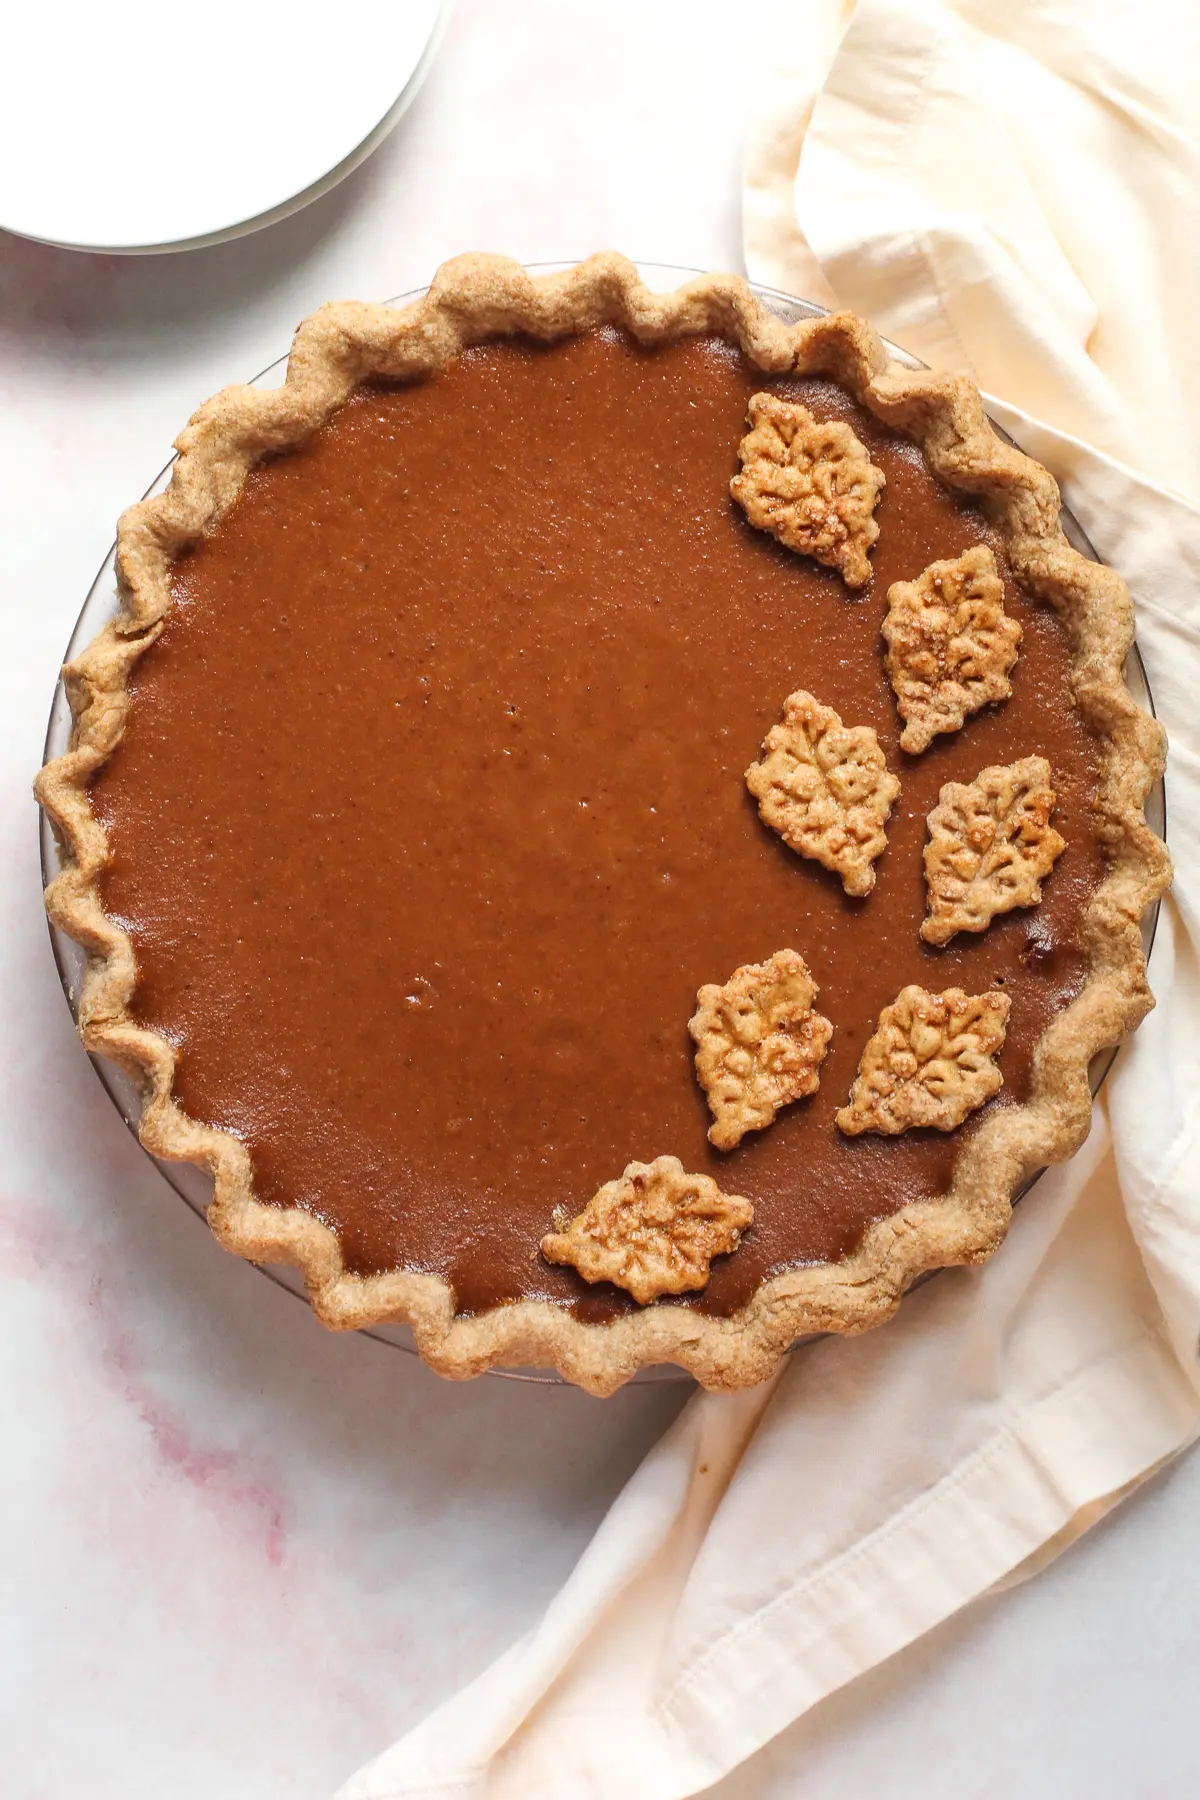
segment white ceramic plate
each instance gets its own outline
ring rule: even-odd
[[[113,545],[100,569],[77,620],[64,661],[79,653],[118,612]],[[157,1162],[166,1180],[197,1214],[202,1216],[212,1196],[211,1180],[202,1169],[184,1162]],[[50,935],[57,965],[72,1015],[76,1017],[85,957],[79,945],[51,926]],[[130,1130],[136,1135],[141,1105],[135,1088],[114,1064],[96,1056],[92,1064]],[[68,744],[72,714],[61,682],[55,691],[46,740],[45,759],[64,753]],[[789,324],[824,312],[820,306],[753,284],[758,296]],[[655,290],[669,290],[701,271],[677,266],[638,263],[643,280]],[[1135,646],[1126,671],[1129,687],[1137,702],[1153,712],[1153,703],[1141,658]],[[45,814],[40,814],[43,879],[50,880],[61,866],[58,845]],[[1147,799],[1146,814],[1153,831],[1165,837],[1165,792],[1161,780]],[[405,1325],[381,1325],[365,1334],[415,1353],[411,1333]],[[303,1300],[303,1281],[293,1267],[260,1265],[265,1274]],[[692,1380],[685,1371],[671,1364],[639,1370],[634,1381]],[[1064,508],[1063,529],[1074,546],[1093,559],[1097,555],[1074,517]],[[489,1373],[535,1382],[560,1382],[558,1374],[532,1370],[493,1369]],[[256,377],[253,386],[274,387],[281,383],[286,372],[286,355]],[[1115,1057],[1115,1049],[1097,1056],[1090,1072],[1093,1092],[1097,1092]],[[1157,902],[1143,918],[1143,941],[1149,954],[1159,913]],[[173,464],[167,464],[147,491],[153,495],[167,487]],[[889,343],[891,354],[910,367],[923,367],[917,359]],[[530,264],[534,271],[547,273],[573,266],[568,263]],[[401,307],[419,298],[423,288],[388,302]],[[1020,1191],[1024,1194],[1037,1178],[1035,1174]]]
[[[7,9],[4,32],[5,91],[0,113],[0,228],[72,248],[125,253],[191,248],[256,229],[309,202],[348,174],[386,135],[414,96],[437,48],[450,0],[337,0],[336,6],[301,0],[283,10],[265,0],[205,0],[201,7],[172,6],[160,0],[66,0],[58,6],[29,4]]]

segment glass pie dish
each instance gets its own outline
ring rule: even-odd
[[[86,601],[68,655],[74,655],[111,618],[117,606],[111,554]],[[195,1210],[202,1211],[209,1199],[209,1178],[189,1163],[173,1163],[162,1165],[172,1183]],[[788,325],[821,317],[821,308],[760,289],[756,290],[758,301]],[[136,1128],[139,1109],[137,1094],[123,1076],[106,1063],[101,1068],[102,1078],[128,1124]],[[68,999],[77,1007],[83,955],[74,945],[56,937],[56,949]],[[47,743],[48,757],[65,750],[71,726],[69,706],[60,690],[52,716]],[[643,265],[639,273],[650,288],[674,288],[690,271]],[[57,871],[57,849],[52,833],[44,826],[43,848],[48,878]],[[404,1343],[409,1335],[404,1327],[374,1326],[373,1332],[390,1342]],[[1074,521],[1065,515],[1064,524],[1069,539],[1085,554],[1090,554],[1085,540]],[[298,1292],[301,1279],[292,1269],[267,1270],[286,1287]],[[1149,704],[1140,664],[1129,671],[1136,698]],[[1152,827],[1161,830],[1161,789],[1157,791],[1147,809]],[[257,385],[270,388],[278,382],[282,360],[258,377]],[[1086,1096],[1083,1080],[1087,1051],[1086,1044],[1078,1061],[1076,1078],[1079,1094]],[[1110,1058],[1097,1058],[1092,1073],[1094,1091]],[[916,361],[891,347],[897,362],[912,368],[922,367]],[[975,434],[984,447],[993,442],[980,421]],[[170,477],[169,465],[150,491],[158,493]],[[1157,909],[1150,909],[1144,925],[1152,931]],[[661,1378],[666,1371],[645,1371],[643,1379]],[[781,1332],[776,1353],[789,1341]],[[418,299],[419,295],[406,295],[402,301]],[[547,272],[572,265],[553,265]],[[1040,1155],[1053,1154],[1052,1149],[1042,1149]],[[1039,478],[1049,486],[1043,470]]]

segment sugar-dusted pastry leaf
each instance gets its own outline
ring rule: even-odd
[[[789,949],[776,952],[767,962],[740,966],[723,986],[708,983],[699,989],[697,1011],[688,1024],[696,1045],[695,1068],[715,1120],[707,1136],[718,1149],[731,1150],[748,1131],[765,1129],[783,1106],[815,1093],[833,1029],[829,1020],[813,1009],[818,990],[800,953]]]
[[[758,802],[761,817],[797,853],[816,861],[841,876],[846,893],[860,897],[869,893],[875,882],[874,862],[886,846],[885,822],[901,787],[898,778],[888,770],[874,730],[868,726],[845,728],[838,714],[801,689],[786,700],[781,721],[768,732],[759,761],[746,771],[746,783]]]
[[[649,1164],[630,1162],[620,1178],[604,1184],[574,1221],[541,1239],[542,1254],[551,1262],[571,1264],[588,1282],[609,1281],[628,1291],[639,1304],[705,1287],[713,1256],[736,1251],[742,1233],[752,1224],[753,1208],[750,1200],[724,1194],[710,1177],[687,1174],[677,1157],[662,1155]]]
[[[992,992],[973,996],[956,987],[937,994],[910,984],[881,1012],[877,1029],[866,1044],[848,1102],[837,1114],[838,1127],[848,1136],[868,1132],[896,1135],[915,1126],[950,1132],[1002,1087],[1003,1078],[993,1059],[1003,1045],[1011,1002],[1007,996]]]
[[[944,945],[959,931],[982,932],[996,915],[1041,901],[1041,885],[1067,844],[1049,822],[1056,799],[1048,761],[1032,755],[1011,764],[985,767],[971,784],[947,783],[941,788],[938,804],[928,816],[929,837],[924,854],[928,909],[920,934],[930,944]]]
[[[871,575],[868,553],[880,531],[873,513],[886,479],[849,425],[839,420],[817,420],[804,405],[761,392],[749,402],[748,420],[752,428],[738,446],[742,472],[731,481],[731,492],[752,524],[773,534],[790,549],[841,571],[848,587],[863,587]]]
[[[926,749],[936,734],[959,730],[969,715],[987,704],[1007,700],[1012,691],[1009,675],[1016,660],[1022,633],[1020,625],[1005,613],[1003,588],[990,547],[977,543],[955,559],[931,563],[916,581],[894,583],[888,591],[889,609],[882,628],[887,647],[886,664],[904,726],[900,742],[905,751],[916,754]]]

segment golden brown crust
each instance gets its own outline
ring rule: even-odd
[[[676,1156],[659,1156],[652,1164],[629,1163],[620,1178],[604,1184],[575,1219],[542,1239],[541,1250],[548,1261],[573,1265],[588,1282],[610,1281],[627,1291],[644,1306],[663,1296],[699,1290],[707,1284],[713,1257],[734,1252],[753,1219],[753,1206],[745,1197],[726,1195],[710,1177],[688,1174]]]
[[[611,1393],[643,1365],[673,1361],[711,1389],[738,1389],[764,1380],[798,1336],[821,1331],[859,1332],[888,1318],[914,1279],[936,1267],[983,1260],[1005,1236],[1014,1192],[1034,1169],[1070,1156],[1086,1136],[1091,1110],[1088,1061],[1133,1028],[1151,1007],[1138,920],[1171,879],[1168,853],[1146,824],[1142,803],[1165,763],[1164,732],[1129,696],[1121,672],[1134,635],[1131,597],[1118,575],[1072,550],[1060,529],[1058,488],[1046,470],[995,435],[976,389],[967,379],[893,365],[870,326],[845,312],[785,325],[736,276],[707,276],[664,295],[649,292],[625,258],[603,253],[564,274],[535,278],[510,259],[469,255],[444,264],[425,298],[403,310],[347,302],[322,308],[299,328],[281,389],[230,388],[201,408],[176,442],[179,454],[169,489],[124,514],[117,539],[121,614],[65,672],[75,720],[70,750],[41,770],[35,788],[62,841],[65,866],[45,895],[51,919],[88,951],[78,1022],[87,1049],[114,1059],[137,1081],[143,1097],[140,1139],[153,1154],[200,1164],[215,1180],[209,1220],[220,1242],[241,1256],[299,1267],[319,1317],[338,1330],[406,1320],[426,1361],[445,1375],[463,1379],[495,1365],[548,1365],[595,1394]],[[767,1281],[734,1318],[705,1318],[685,1305],[657,1306],[604,1325],[586,1325],[547,1301],[522,1302],[477,1316],[456,1317],[453,1291],[437,1276],[403,1270],[366,1278],[346,1271],[334,1232],[301,1208],[269,1208],[254,1197],[247,1149],[233,1136],[189,1119],[173,1096],[174,1050],[164,1038],[137,1025],[130,1011],[136,973],[130,937],[100,906],[97,883],[107,855],[105,833],[88,806],[87,782],[121,738],[130,669],[156,635],[170,606],[172,561],[216,524],[259,459],[304,442],[368,377],[413,378],[441,369],[469,344],[521,332],[549,341],[610,322],[645,342],[717,332],[766,374],[820,374],[841,383],[872,415],[917,443],[936,478],[984,507],[1018,581],[1062,617],[1072,647],[1073,699],[1101,744],[1096,827],[1111,864],[1084,917],[1088,983],[1040,1040],[1028,1100],[990,1115],[959,1153],[950,1188],[873,1225],[843,1262],[792,1269]]]
[[[721,1151],[735,1148],[747,1131],[766,1128],[782,1107],[818,1091],[820,1067],[833,1033],[832,1023],[813,1009],[818,989],[800,953],[785,948],[764,963],[740,966],[723,986],[708,983],[699,989],[697,1011],[688,1024],[696,1045],[695,1066],[715,1121],[707,1136]]]
[[[876,1031],[865,1045],[847,1105],[837,1113],[837,1125],[846,1136],[870,1132],[893,1136],[915,1127],[951,1132],[1001,1088],[1004,1080],[993,1059],[1004,1043],[1011,1000],[994,992],[971,996],[958,987],[935,994],[916,984],[908,986],[881,1013]]]
[[[1002,585],[990,547],[977,543],[955,559],[931,563],[915,582],[896,582],[888,590],[889,609],[881,629],[887,645],[886,666],[905,727],[899,742],[910,755],[924,751],[937,734],[959,730],[969,714],[1011,696],[1010,672],[1016,660],[1023,630],[1004,610]]]
[[[960,931],[983,932],[997,915],[1041,902],[1041,885],[1067,844],[1049,822],[1056,799],[1049,762],[1032,755],[1008,765],[989,765],[970,783],[946,783],[940,791],[938,805],[928,814],[929,837],[924,854],[929,909],[920,929],[923,940],[943,946]]]
[[[869,551],[880,533],[873,512],[886,481],[883,471],[871,464],[867,451],[849,425],[837,420],[818,421],[803,405],[765,392],[751,397],[747,418],[752,428],[737,447],[742,472],[731,481],[730,490],[752,524],[775,535],[788,548],[839,570],[848,588],[863,587],[870,578]]]
[[[886,847],[885,823],[901,787],[898,779],[889,769],[872,727],[845,727],[838,713],[801,689],[785,700],[782,718],[766,735],[759,760],[744,773],[747,786],[758,801],[760,816],[798,854],[816,861],[840,876],[846,893],[859,898],[870,893],[875,883],[874,862]]]

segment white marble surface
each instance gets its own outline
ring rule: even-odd
[[[739,266],[739,141],[766,37],[728,32],[729,9],[692,0],[459,0],[440,59],[413,110],[368,165],[305,213],[249,240],[169,259],[96,259],[0,237],[0,602],[4,609],[0,894],[9,1000],[0,1018],[0,1368],[6,1456],[0,1513],[0,1790],[16,1799],[315,1800],[533,1622],[625,1477],[680,1404],[681,1388],[628,1390],[610,1402],[489,1378],[461,1388],[440,1382],[399,1350],[322,1333],[297,1302],[218,1250],[126,1134],[77,1046],[57,984],[40,908],[34,810],[28,797],[59,655],[122,505],[147,486],[194,403],[278,356],[298,318],[326,297],[383,297],[420,284],[443,256],[471,247],[556,259],[611,243],[648,259]],[[1200,1650],[1200,1462],[1192,1458],[1161,1479],[1034,1584],[977,1607],[786,1734],[719,1789],[723,1800],[830,1800],[854,1792],[969,1800],[1172,1800],[1200,1792],[1200,1753],[1191,1702]]]

